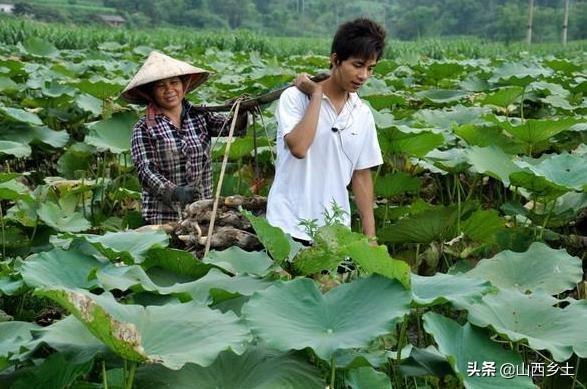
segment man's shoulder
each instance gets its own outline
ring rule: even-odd
[[[284,90],[284,91],[280,97],[282,99],[286,99],[290,101],[303,101],[304,98],[307,98],[306,95],[295,86],[291,86]]]

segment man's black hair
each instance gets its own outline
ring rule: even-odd
[[[377,61],[381,58],[385,44],[386,33],[383,27],[377,23],[367,18],[359,18],[340,25],[333,39],[331,50],[331,54],[336,53],[337,59],[341,62],[351,57],[357,57],[363,59],[375,58]]]

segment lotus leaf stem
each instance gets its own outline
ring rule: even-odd
[[[103,385],[103,389],[108,389],[108,383],[106,369],[105,365],[105,361],[103,359],[102,361],[102,373]]]
[[[333,353],[331,360],[331,366],[330,385],[330,389],[334,389],[335,378],[336,364],[335,360],[335,356]]]
[[[132,389],[134,381],[135,374],[137,366],[137,363],[135,362],[130,362],[130,370],[128,374],[128,378],[126,382],[126,389]]]

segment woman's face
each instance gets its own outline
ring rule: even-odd
[[[182,81],[179,77],[171,77],[166,79],[155,81],[153,85],[153,98],[158,106],[165,110],[171,110],[180,106],[185,95],[184,88]]]

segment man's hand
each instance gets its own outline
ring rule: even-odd
[[[318,96],[322,96],[322,87],[320,83],[315,82],[310,79],[308,73],[301,73],[295,78],[294,84],[299,90],[311,97]]]

